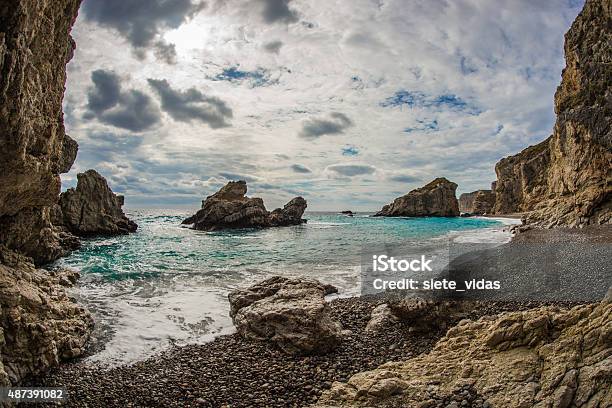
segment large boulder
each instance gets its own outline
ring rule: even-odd
[[[375,216],[407,216],[411,217],[428,216],[433,216],[450,217],[459,216],[459,207],[456,195],[457,184],[451,182],[445,178],[437,178],[425,186],[411,191],[407,194],[396,199],[390,204],[383,207]]]
[[[338,291],[332,286],[322,284],[316,280],[292,279],[275,276],[245,289],[233,291],[229,294],[230,314],[239,334],[249,339],[270,341],[286,352],[292,354],[313,354],[329,352],[340,343],[342,331],[340,323],[331,317],[329,307],[325,299],[326,295]]]
[[[56,225],[62,225],[74,234],[81,236],[96,235],[110,235],[125,234],[136,231],[138,225],[127,218],[122,209],[124,202],[123,196],[114,194],[109,187],[105,178],[94,170],[88,170],[77,175],[78,180],[76,189],[72,188],[61,194],[58,206],[54,208],[53,220]]]
[[[316,407],[359,406],[441,406],[437,402],[467,387],[480,399],[480,406],[505,407],[592,407],[612,406],[612,305],[608,300],[601,303],[579,306],[569,310],[552,307],[543,307],[521,312],[506,313],[495,317],[484,317],[476,321],[464,320],[448,331],[431,352],[405,361],[387,363],[374,370],[354,374],[347,383],[335,382],[331,389],[323,394]]]
[[[18,385],[25,378],[37,375],[58,364],[61,360],[76,357],[84,352],[84,346],[93,328],[93,319],[87,311],[70,300],[64,288],[73,284],[78,276],[75,272],[64,270],[52,272],[35,268],[29,259],[0,245],[0,386]]]
[[[194,215],[184,220],[182,224],[191,224],[194,229],[208,231],[243,228],[262,228],[278,226],[298,225],[307,222],[301,218],[307,206],[306,200],[301,197],[296,197],[286,204],[283,209],[275,209],[272,213],[268,212],[261,198],[250,198],[246,196],[247,186],[245,181],[231,181],[217,192],[203,200],[201,209]]]
[[[609,26],[612,15],[612,0],[587,0],[584,7],[565,36],[565,54],[566,66],[562,74],[562,81],[555,94],[555,110],[557,117],[552,136],[540,144],[499,162],[496,167],[498,179],[496,213],[504,213],[522,211],[527,212],[525,222],[545,227],[562,226],[580,226],[594,224],[608,224],[612,222],[612,103],[612,31]]]

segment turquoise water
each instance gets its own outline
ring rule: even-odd
[[[104,350],[91,358],[109,363],[130,361],[147,356],[171,343],[201,342],[221,333],[231,332],[232,326],[228,316],[227,293],[234,288],[247,285],[274,274],[289,276],[309,276],[338,286],[344,295],[356,294],[358,290],[360,256],[363,248],[383,244],[439,245],[438,241],[451,237],[462,238],[473,236],[477,240],[505,240],[508,234],[501,231],[503,224],[497,220],[478,218],[380,218],[362,214],[352,217],[330,213],[306,213],[308,223],[304,225],[262,230],[238,230],[206,233],[181,227],[180,222],[189,214],[170,210],[134,210],[128,215],[140,225],[137,233],[125,236],[85,240],[82,249],[61,260],[60,265],[79,269],[82,275],[81,284],[74,294],[93,311],[97,322],[95,337],[106,345]]]

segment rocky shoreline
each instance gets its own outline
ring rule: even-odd
[[[345,381],[358,372],[373,369],[388,361],[402,361],[430,351],[438,340],[443,337],[448,327],[444,325],[428,332],[415,332],[407,325],[399,323],[377,332],[365,331],[372,309],[388,300],[380,297],[367,298],[355,297],[330,301],[331,315],[351,332],[335,351],[319,356],[290,356],[269,343],[245,339],[238,334],[220,336],[208,344],[172,348],[159,355],[131,365],[107,369],[78,361],[67,363],[28,384],[38,386],[66,386],[71,397],[65,407],[103,406],[108,407],[133,407],[154,406],[177,407],[191,406],[212,407],[301,407],[316,402],[324,391],[330,389],[334,381]],[[492,302],[450,322],[449,327],[463,318],[474,319],[507,311],[527,310],[542,305],[538,303],[498,303]],[[459,404],[465,399],[471,403],[479,399],[475,392],[465,389],[449,395],[431,395],[434,399],[444,403],[460,396]],[[561,308],[572,304],[559,304]]]

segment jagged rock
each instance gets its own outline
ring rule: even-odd
[[[610,0],[588,0],[565,37],[565,52],[566,66],[563,71],[561,83],[555,94],[555,110],[557,117],[552,136],[544,142],[517,155],[503,160],[495,167],[498,175],[496,213],[521,211],[529,211],[524,221],[545,227],[562,226],[579,226],[593,224],[609,224],[612,219],[612,105],[612,31],[609,26],[612,15],[612,4]]]
[[[78,273],[66,270],[52,272],[35,268],[27,258],[0,245],[0,384],[4,386],[15,385],[28,376],[37,375],[58,364],[60,360],[72,358],[80,355],[93,327],[93,321],[89,312],[72,302],[66,294],[63,287],[72,285],[78,277]]]
[[[413,190],[407,194],[394,200],[394,202],[383,207],[375,216],[441,216],[446,217],[459,216],[459,210],[458,201],[455,195],[457,184],[449,181],[445,178],[437,178],[423,187]]]
[[[65,227],[74,234],[82,236],[93,235],[106,235],[125,234],[136,231],[138,225],[127,218],[121,208],[125,202],[123,196],[114,194],[109,187],[104,177],[94,170],[87,170],[86,172],[77,174],[77,187],[69,189],[60,195],[59,205],[54,208],[54,222]]]
[[[461,387],[470,386],[492,407],[581,407],[610,406],[612,402],[612,303],[603,303],[578,306],[568,311],[554,307],[543,307],[521,312],[505,313],[496,317],[484,317],[477,321],[464,320],[448,331],[431,352],[406,361],[387,363],[374,370],[355,374],[345,383],[335,382],[331,389],[323,394],[316,406],[322,407],[355,406],[416,406],[430,398],[431,393],[446,395]]]
[[[398,322],[399,320],[390,307],[388,303],[384,303],[379,305],[372,310],[370,317],[370,319],[367,324],[365,330],[372,332],[378,332]]]
[[[70,168],[76,154],[76,143],[65,134],[63,122],[62,103],[65,80],[65,66],[72,56],[74,44],[69,34],[81,0],[46,0],[34,1],[18,0],[0,8],[0,113],[0,221],[1,227],[0,242],[30,256],[38,263],[48,262],[64,254],[67,249],[61,249],[62,242],[58,234],[54,232],[48,216],[48,208],[56,202],[60,191],[60,173],[65,172]]]
[[[288,202],[283,209],[276,209],[270,213],[266,209],[262,199],[246,197],[247,188],[246,181],[231,181],[217,192],[203,200],[201,209],[194,215],[184,220],[182,224],[193,224],[193,229],[211,231],[225,229],[248,228],[261,228],[302,224],[306,221],[301,218],[307,206],[306,200],[301,197],[297,197]]]
[[[289,354],[297,354],[325,353],[336,347],[341,342],[342,330],[340,323],[331,318],[328,303],[324,300],[325,295],[336,292],[336,288],[330,285],[325,285],[315,280],[293,279],[275,276],[254,285],[246,289],[233,291],[229,294],[230,314],[238,331],[244,338],[270,341]]]
[[[473,192],[460,194],[459,203],[459,208],[460,212],[475,215],[482,215],[491,213],[495,204],[495,194],[490,190],[478,190]]]

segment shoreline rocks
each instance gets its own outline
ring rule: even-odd
[[[407,194],[396,199],[390,204],[383,207],[375,216],[402,217],[418,217],[425,216],[448,217],[455,217],[460,215],[458,202],[456,195],[457,184],[453,183],[443,177],[437,178],[423,187],[411,191]]]
[[[326,295],[337,292],[336,288],[330,285],[324,285],[317,281],[304,279],[291,279],[278,276],[274,276],[245,289],[233,291],[229,294],[230,314],[239,334],[247,339],[270,341],[288,354],[322,354],[333,350],[341,342],[342,328],[339,322],[331,318],[329,306],[325,300]]]
[[[68,189],[60,195],[59,203],[54,207],[53,220],[54,225],[65,227],[70,232],[79,236],[128,234],[137,230],[137,224],[127,218],[122,209],[124,202],[123,196],[114,194],[109,187],[105,178],[95,170],[91,169],[77,175],[77,187]]]
[[[201,209],[194,215],[184,220],[182,224],[192,224],[192,228],[197,230],[212,231],[227,229],[256,228],[263,228],[294,225],[298,225],[306,222],[302,217],[307,205],[306,200],[301,197],[297,197],[288,202],[282,209],[278,208],[271,212],[267,211],[261,198],[250,198],[246,196],[247,185],[244,180],[229,182],[217,192],[203,200]]]

